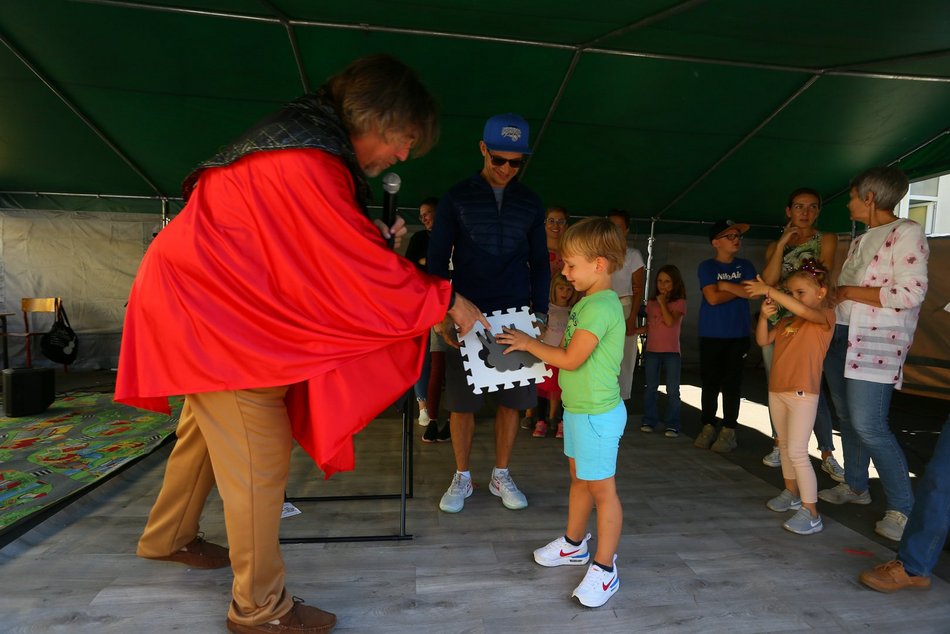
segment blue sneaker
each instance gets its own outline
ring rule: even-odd
[[[793,495],[788,489],[784,489],[779,495],[767,501],[767,507],[776,512],[785,512],[789,510],[797,510],[802,508],[801,499]]]

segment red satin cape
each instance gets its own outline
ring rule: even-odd
[[[352,437],[406,391],[419,376],[429,327],[444,317],[450,297],[449,282],[420,272],[406,259],[388,250],[378,230],[357,205],[352,178],[340,158],[316,149],[294,149],[252,153],[228,166],[204,171],[186,207],[161,231],[147,251],[132,287],[123,331],[115,401],[155,411],[169,413],[167,397],[172,395],[290,385],[286,400],[295,438],[326,474],[355,468]]]

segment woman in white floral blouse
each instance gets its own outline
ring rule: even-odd
[[[893,211],[908,190],[908,179],[897,167],[875,167],[852,179],[848,207],[852,220],[867,224],[867,231],[853,240],[838,279],[835,334],[825,361],[824,370],[839,419],[845,462],[845,482],[833,488],[819,492],[819,498],[832,503],[870,504],[868,489],[869,460],[874,459],[886,497],[885,517],[876,523],[875,533],[899,542],[914,501],[905,456],[889,427],[888,412],[893,389],[901,386],[903,365],[912,342],[921,305],[927,290],[927,264],[929,248],[921,226],[911,220],[898,218]]]

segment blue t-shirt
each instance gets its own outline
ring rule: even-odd
[[[748,299],[738,297],[717,305],[710,305],[702,295],[699,317],[699,337],[722,338],[722,339],[748,337],[751,332],[751,320]],[[755,279],[756,269],[750,261],[742,258],[734,258],[732,262],[726,263],[711,259],[700,262],[698,273],[700,289],[722,280],[738,284],[745,280]]]

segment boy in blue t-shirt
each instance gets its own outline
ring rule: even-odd
[[[588,218],[567,229],[559,245],[564,262],[563,274],[584,297],[572,308],[562,345],[551,346],[520,331],[507,328],[495,337],[498,342],[510,347],[505,351],[524,350],[552,366],[560,368],[559,379],[564,409],[564,452],[568,459],[571,478],[567,527],[565,534],[533,552],[536,562],[544,566],[583,565],[589,562],[587,523],[593,507],[597,508],[597,550],[584,578],[572,594],[586,607],[600,607],[620,588],[615,556],[622,528],[622,510],[615,483],[616,462],[620,439],[626,425],[626,409],[621,399],[618,380],[626,330],[622,304],[611,286],[611,273],[623,266],[627,242],[620,231],[605,218]]]
[[[700,358],[702,388],[701,403],[703,428],[693,444],[700,448],[709,448],[720,453],[730,452],[737,447],[736,432],[744,360],[750,346],[751,321],[748,300],[742,281],[755,279],[756,269],[750,261],[736,256],[741,246],[742,235],[749,229],[749,225],[722,219],[713,224],[708,237],[716,252],[716,256],[699,264],[698,274],[702,297],[699,316]],[[716,414],[720,392],[723,400],[723,413],[722,428],[716,438]]]

